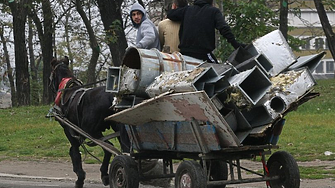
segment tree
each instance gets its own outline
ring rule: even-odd
[[[126,49],[128,45],[127,46],[127,41],[125,35],[123,24],[122,17],[121,7],[123,0],[116,0],[112,1],[108,0],[97,0],[97,3],[100,11],[101,17],[101,19],[103,23],[105,32],[106,32],[106,39],[112,55],[113,65],[116,66],[120,66]]]
[[[279,29],[282,33],[285,39],[287,40],[288,38],[288,0],[280,0],[280,18]]]
[[[335,36],[331,26],[325,10],[322,0],[314,0],[315,6],[317,10],[319,17],[321,23],[325,34],[328,41],[328,43],[329,49],[332,55],[333,59],[335,59]]]
[[[16,91],[14,81],[13,74],[13,70],[10,63],[9,54],[7,47],[7,38],[6,40],[3,33],[4,29],[4,25],[2,25],[2,27],[0,29],[0,38],[2,42],[4,53],[4,57],[7,67],[7,73],[10,84],[11,92],[11,97],[12,105],[15,106],[17,105]]]
[[[32,7],[32,8],[27,10],[29,10],[29,15],[32,19],[34,22],[37,29],[41,47],[42,51],[43,63],[43,93],[42,100],[43,104],[49,104],[53,101],[51,89],[49,87],[49,76],[51,72],[51,70],[50,63],[53,57],[53,36],[54,30],[53,23],[53,12],[51,8],[51,5],[49,0],[42,0],[42,2],[43,21],[42,22],[38,16],[37,10],[38,11],[36,7]]]
[[[90,61],[88,66],[87,73],[87,81],[88,83],[92,83],[96,81],[95,78],[96,78],[95,73],[97,62],[99,57],[100,49],[95,34],[88,18],[87,17],[85,12],[84,11],[80,0],[76,0],[75,5],[76,3],[76,8],[82,19],[85,25],[89,36],[90,46],[92,50],[92,53]]]
[[[20,1],[9,1],[8,4],[11,10],[13,18],[13,24],[15,56],[16,80],[17,102],[18,106],[26,105],[30,105],[30,81],[28,67],[28,61],[25,37],[25,27],[27,16],[27,11],[26,7],[31,3],[30,0],[22,0]]]
[[[266,34],[278,27],[278,20],[276,12],[268,6],[264,0],[255,0],[251,1],[222,1],[223,5],[222,5],[224,9],[223,14],[225,15],[227,23],[231,26],[233,33],[238,41],[247,44],[251,43],[251,41]],[[217,57],[223,61],[225,61],[232,52],[234,50],[233,47],[224,40],[221,39],[217,48],[216,53]]]
[[[38,105],[40,99],[38,77],[38,65],[36,65],[35,60],[34,49],[33,40],[33,36],[34,36],[32,20],[29,17],[28,22],[28,42],[30,65],[31,83],[31,104],[34,105]]]

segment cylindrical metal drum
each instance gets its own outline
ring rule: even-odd
[[[173,54],[162,53],[156,49],[147,50],[149,49],[140,49],[133,47],[129,47],[126,51],[122,64],[123,70],[126,70],[131,73],[129,74],[121,72],[121,83],[125,85],[131,85],[132,91],[129,90],[129,88],[119,87],[121,88],[120,92],[130,94],[134,94],[138,96],[147,97],[145,90],[154,80],[158,76],[165,72],[174,72],[186,70],[191,70],[203,63],[205,63],[201,60],[197,59],[191,57],[185,56],[175,51]],[[129,71],[129,69],[133,69],[135,71]],[[126,90],[128,91],[122,91],[122,89]],[[126,69],[123,68],[126,67]]]

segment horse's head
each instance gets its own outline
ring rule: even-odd
[[[69,64],[69,60],[67,56],[59,60],[55,58],[50,62],[52,70],[49,79],[49,86],[50,86],[52,91],[56,93],[56,92],[58,89],[58,87],[61,82],[63,78],[74,78],[73,74],[70,70],[68,66]]]

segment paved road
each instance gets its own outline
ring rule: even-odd
[[[66,161],[55,162],[45,161],[0,161],[0,188],[60,188],[58,187],[67,188],[73,188],[76,177],[72,170],[72,166],[70,162]],[[100,179],[99,164],[84,164],[84,168],[86,172],[85,188],[106,188],[109,186],[103,186]],[[329,179],[314,180],[302,179],[300,187],[307,188],[335,188],[334,179],[328,178]],[[307,162],[298,162],[299,166],[312,167],[330,169],[335,168],[335,163],[332,161],[320,161]],[[227,188],[265,188],[266,186],[264,181],[259,183],[251,183],[240,185],[228,185]],[[242,161],[246,167],[253,169],[257,169],[258,163],[247,161]],[[140,188],[159,188],[152,186],[144,185],[140,185]],[[172,183],[170,188],[175,187]]]
[[[49,178],[44,177],[26,176],[14,175],[8,174],[4,174],[0,173],[0,188],[73,188],[74,186],[74,180],[68,179],[55,178],[47,177]],[[83,187],[90,188],[105,188],[108,186],[104,186],[99,182],[85,181],[85,186]],[[145,185],[140,184],[140,188],[160,188],[155,186]]]

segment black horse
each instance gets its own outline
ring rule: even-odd
[[[115,132],[119,131],[120,133],[119,141],[123,152],[129,152],[130,141],[126,132],[124,125],[113,122],[104,121],[104,118],[115,113],[110,108],[114,98],[113,94],[105,92],[105,87],[98,87],[89,89],[79,88],[82,83],[74,77],[68,66],[70,62],[66,56],[65,58],[58,60],[56,58],[51,61],[52,72],[50,76],[50,85],[52,90],[57,91],[57,96],[55,100],[55,109],[59,109],[63,116],[69,120],[72,123],[76,125],[91,136],[97,139],[103,137],[102,131],[103,132],[111,127]],[[79,188],[83,187],[85,176],[85,172],[82,167],[81,156],[79,150],[83,140],[78,134],[61,121],[59,121],[64,130],[66,136],[71,144],[71,147],[69,153],[70,154],[73,166],[73,170],[76,174],[78,178],[75,184],[75,188]],[[100,170],[101,172],[101,178],[104,185],[109,185],[108,171],[108,167],[110,160],[112,154],[104,149],[104,156]]]

